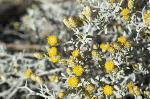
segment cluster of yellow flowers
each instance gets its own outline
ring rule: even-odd
[[[90,21],[92,17],[92,11],[91,7],[87,6],[85,7],[84,7],[82,12],[80,13],[82,13],[82,17],[88,19],[86,20]]]
[[[50,35],[48,38],[48,44],[51,46],[48,50],[48,54],[50,58],[51,61],[55,63],[59,62],[60,58],[60,56],[58,54],[58,50],[57,46],[58,42],[58,38],[54,35]]]
[[[86,22],[90,21],[92,17],[92,11],[91,7],[87,6],[85,8],[84,6],[82,13],[81,11],[81,16],[78,17],[74,16],[66,18],[65,17],[63,21],[65,25],[69,28],[75,28],[83,26]]]
[[[134,85],[135,84],[131,81],[132,82],[129,82],[127,86],[130,93],[134,95],[139,96],[140,94],[140,90],[138,86]]]
[[[74,87],[78,87],[79,81],[79,79],[77,77],[73,76],[71,76],[71,78],[70,76],[68,80],[69,86]],[[104,95],[109,96],[113,94],[113,87],[109,85],[105,85],[103,88],[103,91]],[[93,93],[96,89],[95,85],[93,84],[88,84],[85,86],[85,90],[89,95]]]
[[[84,25],[83,19],[82,19],[79,17],[68,17],[70,18],[65,18],[63,21],[65,25],[69,28],[73,28],[80,27]]]
[[[111,43],[102,43],[100,44],[100,48],[101,48],[103,52],[107,52],[105,51],[112,53],[116,52],[120,47],[120,44],[125,46],[127,48],[131,48],[131,44],[128,40],[127,42],[127,38],[124,36],[120,36],[117,40],[117,42],[114,42],[110,44]]]
[[[83,74],[85,70],[85,68],[82,68],[84,67],[75,62],[75,60],[80,61],[78,60],[82,60],[81,54],[79,49],[74,49],[71,53],[71,55],[69,59],[65,59],[68,63],[65,65],[69,65],[69,63],[71,67],[67,67],[66,70],[66,71],[69,76],[67,80],[69,86],[72,88],[78,87],[78,86],[80,82],[80,78]],[[117,42],[114,42],[110,44],[108,43],[102,43],[100,46],[101,50],[105,52],[107,51],[113,53],[120,48],[121,45],[123,45],[127,47],[132,47],[131,46],[126,37],[124,36],[122,36],[117,39]],[[57,43],[58,45],[58,41],[57,37],[53,36],[49,36],[48,43],[49,44],[53,47],[49,48],[48,53],[49,57],[50,57],[52,62],[57,62],[59,61],[55,61],[51,58],[58,56],[58,50],[56,46]],[[105,68],[106,73],[110,73],[114,71],[116,67],[115,62],[114,64],[114,60],[107,60],[104,65],[104,70]],[[113,90],[112,86],[108,85],[105,85],[103,89],[103,93],[107,96],[112,95],[113,91]],[[95,86],[93,84],[89,84],[85,86],[85,91],[89,94],[93,93],[95,89]],[[101,55],[97,52],[98,46],[97,48],[95,44],[95,48],[93,45],[93,49],[95,49],[91,51],[91,55],[94,57],[100,58]],[[58,82],[58,76],[54,75],[53,75],[49,77],[50,81],[57,82]],[[63,95],[61,92],[60,97],[63,97],[64,92]],[[128,42],[128,46],[127,45]],[[54,40],[51,40],[52,39]]]
[[[102,43],[100,46],[100,47],[104,53],[105,52],[108,51],[110,47],[110,44],[108,43]]]
[[[40,84],[43,84],[43,79],[39,76],[32,73],[34,72],[30,69],[27,69],[24,73],[25,77],[28,78],[29,78],[34,81]]]
[[[24,72],[24,76],[27,78],[29,78],[34,81],[40,84],[43,84],[44,82],[44,80],[42,79],[43,78],[33,73],[34,72],[30,69],[28,69]],[[59,81],[59,77],[57,75],[53,74],[54,75],[51,75],[48,77],[51,82],[57,83]]]
[[[65,53],[64,52],[65,56],[60,57],[59,49],[58,44],[59,40],[58,39],[55,35],[50,35],[47,42],[50,46],[47,53],[48,58],[54,63],[58,63],[65,66],[61,66],[67,71],[64,74],[61,72],[64,77],[59,77],[59,75],[54,74],[48,77],[50,81],[55,83],[57,84],[62,80],[67,82],[67,86],[69,86],[67,90],[74,90],[79,91],[77,90],[83,91],[85,97],[88,96],[88,99],[96,99],[96,94],[99,90],[102,91],[104,96],[108,97],[112,95],[118,90],[115,86],[113,80],[118,79],[122,79],[120,75],[123,75],[120,73],[124,73],[124,68],[117,66],[122,66],[122,63],[123,63],[124,66],[124,60],[123,59],[118,59],[117,61],[117,55],[121,58],[128,51],[132,51],[133,50],[129,50],[132,46],[131,41],[125,36],[119,36],[115,41],[111,42],[104,42],[99,45],[97,42],[95,44],[95,38],[91,40],[93,40],[92,44],[89,44],[89,49],[85,51],[75,46],[76,47],[72,50],[68,49],[64,50],[69,52]],[[94,9],[94,7],[86,6],[84,4],[84,7],[82,11],[79,16],[74,16],[68,17],[63,20],[64,24],[69,28],[80,31],[80,28],[78,29],[73,29],[75,28],[81,27],[91,22],[91,23],[95,21],[94,18],[94,14],[97,13]],[[130,16],[131,16],[134,9],[134,6],[135,0],[128,0],[128,3],[126,8],[122,8],[120,14],[124,19],[124,20],[129,21]],[[124,87],[132,94],[138,96],[142,93],[139,87],[132,82],[130,82]],[[30,78],[34,81],[36,81],[43,84],[43,80],[38,76],[33,74],[32,70],[28,69],[25,73],[26,78]],[[149,10],[144,13],[144,17],[145,25],[150,25],[150,12]],[[63,98],[67,96],[67,92],[63,91],[61,91],[57,93],[58,98]],[[41,59],[46,56],[45,55],[40,53],[35,53],[34,56],[39,59]],[[120,0],[109,0],[111,1],[111,5],[117,5],[122,1]],[[98,73],[102,73],[106,79],[98,80],[102,79],[96,74]],[[94,70],[99,69],[99,67],[103,69],[98,72],[93,72]],[[110,79],[108,78],[110,77],[114,77],[115,78]],[[73,44],[77,42],[76,41],[74,42],[73,40]],[[121,64],[119,63],[121,60],[122,62]],[[125,68],[128,67],[128,64]],[[102,85],[100,84],[98,83],[102,83]],[[116,54],[116,57],[112,57],[115,56]],[[95,11],[94,13],[92,12]]]
[[[68,80],[68,83],[70,87],[77,87],[79,82],[79,79],[77,78],[83,75],[84,71],[84,70],[83,66],[79,65],[74,65],[72,68],[72,69],[73,72],[76,76],[71,75]],[[72,51],[72,55],[74,58],[78,58],[79,60],[80,56],[80,51],[76,49]],[[70,71],[71,73],[71,69],[67,68],[66,72],[69,74],[71,74]],[[74,61],[73,59],[72,61]],[[74,62],[73,64],[75,64]],[[76,77],[77,75],[78,77]],[[73,79],[74,79],[74,80],[73,81]]]
[[[104,53],[105,52],[108,51],[108,52],[113,53],[115,52],[115,48],[108,43],[103,43],[99,45],[101,46],[100,47]]]

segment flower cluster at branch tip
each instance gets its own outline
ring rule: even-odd
[[[28,78],[29,78],[34,81],[40,84],[43,84],[43,79],[39,76],[34,74],[32,70],[31,69],[27,69],[24,73],[25,77]]]
[[[52,47],[51,46],[48,50],[48,55],[50,59],[53,63],[58,63],[60,60],[60,56],[58,54],[58,49],[56,45],[58,44],[58,38],[56,36],[52,35],[48,37],[48,45],[49,43]]]
[[[92,17],[92,10],[89,6],[85,6],[87,7],[84,7],[82,13],[84,19],[85,16],[86,19],[90,21]]]
[[[128,0],[128,7],[129,9],[133,9],[134,7],[134,0]]]
[[[63,23],[69,28],[76,28],[84,26],[85,23],[89,22],[92,18],[92,12],[93,14],[92,10],[90,6],[85,6],[83,9],[82,13],[81,11],[81,16],[74,16],[68,17],[63,19]]]
[[[134,83],[133,82],[129,82],[127,85],[129,92],[134,95],[139,96],[140,94],[140,90],[138,86],[134,85]]]
[[[70,18],[65,18],[63,21],[65,25],[69,28],[74,28],[83,26],[84,23],[82,19],[78,17],[68,17]]]

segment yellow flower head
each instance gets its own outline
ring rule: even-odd
[[[42,59],[46,56],[44,54],[40,53],[34,53],[33,56],[38,59]]]
[[[100,58],[101,57],[99,53],[95,50],[92,50],[91,55],[92,53],[92,57],[96,58]]]
[[[54,35],[52,35],[48,37],[48,44],[52,45],[50,46],[55,46],[58,42],[58,38]]]
[[[112,72],[113,71],[115,67],[115,62],[114,64],[113,60],[108,60],[107,62],[106,60],[105,67],[106,72]]]
[[[95,90],[95,86],[93,84],[90,84],[86,85],[86,86],[85,90],[90,94],[92,94]]]
[[[98,96],[92,96],[91,99],[98,99]]]
[[[134,0],[129,0],[128,3],[128,8],[131,9],[134,7]]]
[[[66,94],[65,95],[64,91],[62,91],[58,93],[58,97],[61,99],[64,98]]]
[[[82,66],[78,65],[77,65],[73,67],[73,73],[77,75],[78,76],[82,76],[83,72],[84,72],[84,68]]]
[[[140,95],[140,90],[138,86],[134,85],[134,83],[133,82],[129,82],[127,85],[129,92],[134,95],[138,95],[136,96]]]
[[[58,51],[56,47],[52,47],[48,49],[48,55],[51,57],[56,56],[58,53]]]
[[[36,76],[36,78],[35,78],[37,83],[42,84],[43,84],[43,80],[40,76]]]
[[[83,26],[83,20],[81,18],[77,17],[68,17],[70,18],[65,18],[63,21],[65,25],[69,28],[75,28]]]
[[[122,8],[121,14],[122,16],[126,16],[130,14],[130,10],[128,8],[124,8],[123,10]]]
[[[72,69],[68,68],[67,67],[66,72],[69,76],[71,74],[71,70]]]
[[[125,20],[128,20],[129,19],[130,11],[128,8],[124,8],[123,10],[122,8],[121,14]]]
[[[64,17],[63,22],[68,28],[72,28],[67,18],[65,18]]]
[[[50,81],[54,82],[58,82],[59,79],[57,75],[52,75],[49,77]]]
[[[110,48],[110,44],[106,43],[102,43],[101,45],[100,43],[100,48],[103,49],[101,50],[105,52],[106,51]]]
[[[137,97],[138,96],[140,95],[140,88],[137,86],[135,86],[133,87],[134,93]]]
[[[105,85],[103,88],[103,93],[107,96],[109,96],[113,94],[113,90],[112,86],[108,85]]]
[[[30,78],[33,73],[31,69],[27,69],[24,74],[26,78]]]
[[[75,49],[74,51],[73,49],[72,56],[77,58],[78,57],[80,56],[80,51],[77,49]]]
[[[145,25],[150,26],[150,10],[146,11],[146,13],[144,13],[144,19]]]
[[[119,37],[117,41],[122,44],[125,44],[127,40],[125,36],[120,36],[122,37]]]
[[[58,63],[60,61],[60,57],[58,56],[54,56],[50,57],[50,58],[53,63]]]
[[[36,81],[36,75],[34,74],[32,74],[30,78],[32,79],[30,80]]]
[[[74,76],[70,76],[72,77],[69,77],[68,82],[69,86],[72,87],[78,87],[79,81],[80,80],[76,77]]]
[[[90,22],[92,15],[92,9],[88,6],[84,7],[84,8],[82,12],[82,15],[86,17],[85,18],[89,20]]]
[[[95,44],[93,44],[93,49],[98,49],[98,46]]]
[[[127,85],[127,86],[129,90],[133,89],[134,84],[131,80]]]

